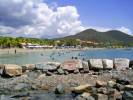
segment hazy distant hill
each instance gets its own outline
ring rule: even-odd
[[[75,35],[67,36],[63,38],[59,38],[62,39],[76,39],[85,40],[99,42],[123,42],[128,43],[129,42],[133,42],[133,36],[131,36],[120,31],[114,30],[109,31],[105,32],[99,32],[93,29],[88,29],[83,31],[79,33],[78,33]]]

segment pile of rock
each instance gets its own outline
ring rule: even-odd
[[[119,79],[117,80],[113,80],[106,82],[98,80],[97,80],[95,85],[94,86],[89,84],[80,85],[76,87],[73,87],[72,86],[71,91],[76,94],[76,100],[133,100],[133,85],[126,80],[123,80]]]

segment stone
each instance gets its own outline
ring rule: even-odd
[[[25,64],[27,65],[23,65],[22,68],[26,70],[31,70],[31,71],[35,69],[35,65],[33,64]]]
[[[107,84],[108,86],[113,88],[115,86],[116,82],[111,80],[112,81],[108,81]]]
[[[65,91],[63,84],[59,84],[59,86],[58,84],[55,90],[55,93],[58,94],[63,94]]]
[[[84,72],[87,73],[89,72],[89,66],[87,61],[83,61],[82,63]]]
[[[60,67],[64,70],[70,71],[74,71],[74,70],[83,68],[81,60],[77,60],[71,59],[73,60],[68,60],[63,62]]]
[[[116,82],[123,85],[127,85],[130,84],[130,80],[127,78],[121,77],[123,78],[118,78],[117,77]]]
[[[75,74],[79,73],[79,69],[76,69],[76,71],[75,69],[73,73]]]
[[[60,69],[57,69],[58,74],[61,75],[65,73],[63,69],[59,68]]]
[[[35,64],[35,69],[40,70],[44,70],[53,71],[57,70],[59,66],[57,65],[60,65],[56,62],[45,62],[43,63]]]
[[[107,82],[97,80],[96,83],[96,87],[103,87],[107,86]]]
[[[125,86],[124,90],[127,91],[133,91],[133,85],[125,85]]]
[[[27,84],[25,83],[18,83],[14,88],[14,90],[20,91],[25,90],[31,87]]]
[[[98,94],[98,100],[108,100],[108,96],[107,95],[98,93],[97,96]]]
[[[3,73],[4,68],[4,64],[0,64],[0,75],[4,74]]]
[[[113,69],[113,60],[107,59],[103,59],[102,61],[103,65],[103,69]]]
[[[124,85],[118,83],[116,84],[115,84],[114,88],[118,90],[119,91],[125,90],[123,89],[125,88]]]
[[[40,81],[44,79],[46,76],[46,74],[41,74],[41,76],[40,74],[36,80],[40,80]]]
[[[85,98],[86,98],[90,96],[91,96],[91,94],[87,92],[85,92],[80,95]]]
[[[47,71],[46,74],[48,76],[52,76],[54,74],[51,72]]]
[[[115,59],[114,60],[114,66],[116,70],[126,70],[124,69],[129,68],[129,59],[125,58],[117,58]]]
[[[3,74],[7,76],[11,76],[10,77],[22,75],[22,67],[14,64],[5,64],[4,67]]]
[[[82,85],[75,87],[74,86],[71,90],[73,91],[71,92],[78,93],[88,92],[92,90],[91,86],[92,87],[90,84],[84,84],[86,85]]]
[[[95,100],[95,98],[91,96],[92,95],[85,97],[87,96],[83,97],[82,95],[80,95],[76,97],[76,100]]]
[[[97,92],[103,94],[107,94],[108,93],[107,88],[103,87],[101,87],[97,89]]]
[[[100,70],[98,69],[103,69],[102,59],[90,59],[89,62],[90,69],[98,70],[96,69]]]
[[[132,68],[133,68],[133,60],[130,60],[130,62],[129,67]]]
[[[133,91],[124,91],[124,93],[122,95],[122,100],[133,100]]]

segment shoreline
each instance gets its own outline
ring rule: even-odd
[[[17,48],[13,48],[7,49],[8,48],[4,49],[0,49],[0,54],[14,54],[16,49],[16,53],[23,53],[36,52],[50,51],[58,51],[56,52],[61,51],[80,51],[93,50],[103,50],[108,49],[106,50],[111,49],[117,49],[115,50],[120,49],[128,49],[126,48],[80,48],[82,49],[76,48],[72,48],[58,49],[54,49],[56,48],[50,49],[29,49]]]

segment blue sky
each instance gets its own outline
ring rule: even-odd
[[[20,36],[27,37],[48,38],[60,37],[75,34],[86,29],[91,28],[95,29],[99,31],[118,30],[128,34],[133,35],[133,12],[133,0],[0,0],[0,35],[5,36],[11,36],[15,37]]]
[[[112,27],[112,28],[124,26],[129,28],[133,31],[133,0],[83,0],[54,0],[58,5],[58,6],[62,6],[71,5],[76,7],[80,15],[80,19],[81,19],[83,24],[87,26],[87,25],[89,26],[106,27]],[[53,2],[53,0],[45,0],[49,4]]]

